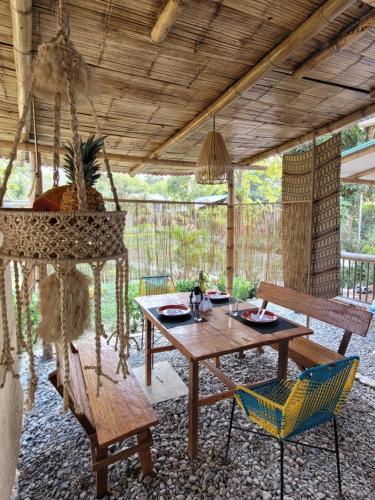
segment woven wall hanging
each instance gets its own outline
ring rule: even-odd
[[[99,396],[102,377],[113,378],[101,369],[101,338],[105,334],[101,316],[101,271],[108,260],[115,261],[116,273],[115,279],[117,312],[116,319],[116,348],[119,344],[119,363],[116,371],[126,377],[128,373],[127,360],[129,353],[128,274],[128,254],[124,243],[125,213],[121,211],[104,143],[102,145],[105,166],[116,205],[116,212],[105,211],[99,193],[93,195],[85,181],[82,159],[82,143],[78,134],[77,99],[82,97],[89,99],[98,137],[102,136],[92,97],[92,79],[83,57],[78,53],[70,39],[68,17],[64,10],[63,0],[59,0],[57,11],[57,34],[51,41],[40,46],[33,66],[32,83],[18,127],[0,191],[0,205],[2,206],[22,130],[34,95],[53,100],[55,117],[54,123],[53,171],[55,199],[60,192],[60,201],[65,210],[41,211],[26,209],[0,209],[0,229],[3,234],[3,243],[0,249],[0,302],[4,340],[0,360],[3,371],[0,387],[4,386],[8,374],[19,377],[15,370],[15,352],[11,345],[5,290],[5,269],[12,262],[14,267],[14,293],[16,301],[17,335],[17,347],[18,355],[25,346],[29,357],[29,376],[28,406],[33,407],[37,382],[34,359],[28,286],[33,268],[38,265],[45,269],[48,264],[56,271],[41,282],[41,306],[42,320],[37,330],[40,336],[56,343],[63,357],[64,369],[64,411],[68,406],[69,397],[73,399],[70,387],[69,360],[69,342],[82,334],[88,323],[88,279],[75,268],[79,263],[88,263],[93,270],[96,365],[83,368],[95,370],[97,378],[97,392]],[[73,175],[74,181],[72,186],[59,187],[60,145],[60,116],[62,105],[69,108],[72,135]],[[22,311],[25,315],[25,331],[22,331]]]
[[[340,179],[341,157],[341,134],[338,134],[307,152],[299,154],[288,154],[283,156],[282,193],[283,208],[282,213],[282,231],[284,282],[286,286],[318,296],[326,298],[331,298],[337,296],[340,290]]]

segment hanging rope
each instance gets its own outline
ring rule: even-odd
[[[54,110],[54,133],[53,156],[53,186],[54,188],[58,187],[59,183],[59,178],[60,156],[60,132],[61,110],[61,95],[58,91],[55,95]]]
[[[94,279],[94,298],[95,320],[95,336],[96,358],[96,366],[85,366],[84,369],[92,369],[95,371],[97,378],[97,387],[96,394],[98,398],[100,394],[100,389],[102,386],[101,377],[104,377],[114,383],[118,383],[118,382],[102,371],[101,358],[101,336],[103,331],[101,313],[100,274],[105,262],[101,261],[103,262],[91,263],[91,267],[93,271]]]
[[[25,343],[23,339],[22,328],[22,300],[19,281],[19,274],[18,261],[13,261],[14,269],[15,290],[16,306],[16,312],[17,316],[16,323],[17,352],[19,356],[22,352],[23,348],[25,347]]]
[[[72,393],[70,385],[70,376],[69,353],[69,348],[67,340],[66,327],[66,311],[67,307],[66,300],[66,276],[72,270],[72,265],[66,264],[64,265],[54,267],[59,280],[60,290],[60,317],[61,339],[61,343],[63,351],[63,364],[64,370],[63,393],[63,411],[66,412],[69,407],[69,398],[72,397]]]
[[[18,125],[11,152],[10,152],[8,164],[5,170],[2,185],[0,189],[0,206],[2,206],[5,193],[7,188],[7,184],[11,173],[14,161],[16,158],[18,148],[18,144],[20,140],[21,134],[26,121],[26,117],[28,112],[30,108],[32,96],[32,91],[30,90],[24,105],[22,116],[19,120]]]
[[[35,363],[33,349],[33,345],[31,321],[29,297],[29,278],[32,268],[25,263],[22,267],[23,279],[23,302],[26,319],[26,347],[29,359],[29,372],[30,376],[28,390],[28,397],[26,403],[27,409],[30,410],[34,407],[35,399],[35,395],[38,383],[38,378],[35,369]]]
[[[125,346],[128,358],[130,355],[130,323],[129,300],[129,264],[128,251],[129,250],[125,249],[124,264],[124,270],[125,292]],[[128,371],[127,369],[127,373],[129,373]]]
[[[73,65],[74,63],[72,50],[70,51],[71,57],[69,61],[66,61],[67,65],[66,67],[67,71],[67,92],[71,118],[71,128],[73,136],[73,145],[75,169],[75,181],[77,188],[78,207],[80,211],[87,211],[87,204],[86,187],[84,179],[83,169],[80,152],[80,141],[78,129],[78,125],[75,90],[75,84],[73,76]]]
[[[127,250],[123,259],[119,260],[119,300],[118,307],[120,307],[120,319],[118,335],[120,344],[119,353],[119,361],[117,369],[118,374],[121,372],[124,378],[129,374],[127,363],[127,359],[129,355],[129,322],[128,299],[128,265]],[[124,313],[123,309],[124,299],[124,281],[125,283],[125,330],[124,327]]]
[[[116,260],[116,275],[115,279],[116,295],[116,300],[117,306],[116,310],[117,314],[116,329],[116,334],[115,349],[117,352],[119,338],[119,334],[121,326],[121,318],[123,317],[122,302],[120,292],[120,278],[121,268],[119,260]]]
[[[117,211],[121,211],[121,207],[119,201],[116,187],[114,183],[113,176],[110,167],[108,155],[106,149],[105,143],[103,140],[103,148],[104,162],[107,174],[109,180],[112,193],[116,208]],[[94,119],[96,124],[97,134],[99,137],[103,137],[99,121],[93,101],[89,96],[89,101]]]
[[[9,326],[8,322],[7,313],[6,291],[5,284],[5,272],[7,263],[3,260],[0,260],[0,297],[2,321],[3,337],[3,342],[2,351],[0,359],[0,367],[3,367],[3,374],[0,383],[0,388],[4,388],[7,373],[10,372],[14,378],[19,378],[19,375],[15,372],[14,363],[12,352],[14,349],[11,345]]]
[[[56,15],[57,27],[57,31],[62,33],[66,39],[69,35],[69,29],[68,16],[65,10],[64,5],[64,0],[58,0]]]

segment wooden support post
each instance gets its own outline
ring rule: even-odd
[[[188,415],[188,453],[190,458],[193,459],[197,458],[198,450],[198,431],[199,421],[198,408],[199,386],[199,366],[198,361],[191,360],[189,363],[189,392]]]
[[[32,191],[30,194],[30,204],[32,205],[36,198],[42,194],[43,190],[43,184],[41,166],[41,156],[39,152],[37,153],[33,151],[30,154],[31,165],[33,180]]]
[[[234,263],[234,175],[233,168],[230,168],[228,175],[228,191],[227,214],[227,252],[226,257],[227,263],[226,267],[227,275],[227,292],[232,295],[233,291]]]
[[[24,108],[30,88],[32,68],[32,0],[10,0],[11,13],[12,18],[13,45],[15,66],[17,79],[17,95],[19,116],[22,116]],[[21,140],[24,141],[28,140],[31,121],[31,112],[29,110],[26,116],[25,125],[21,134]]]

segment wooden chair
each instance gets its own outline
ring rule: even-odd
[[[317,365],[329,363],[342,359],[346,353],[352,334],[366,336],[372,319],[372,313],[361,308],[331,300],[327,300],[280,286],[265,282],[261,282],[257,291],[257,297],[263,299],[262,307],[266,308],[269,302],[284,307],[334,326],[344,330],[342,339],[336,352],[308,338],[300,337],[292,340],[289,344],[289,356],[302,369],[308,368]],[[277,349],[276,343],[273,348]]]
[[[247,417],[265,430],[268,434],[250,431],[263,436],[276,438],[280,445],[280,464],[281,500],[284,493],[284,443],[290,442],[336,454],[339,494],[342,495],[338,436],[336,418],[352,387],[359,362],[358,356],[352,356],[327,365],[323,365],[305,370],[300,376],[296,383],[282,379],[274,379],[254,384],[250,387],[242,386],[237,387],[232,407],[225,458],[227,462],[232,428],[245,431],[250,430],[233,426],[234,409],[236,401]],[[327,422],[333,422],[335,445],[334,449],[313,445],[289,439],[304,432],[321,425]]]
[[[95,347],[92,343],[79,344],[78,350],[71,346],[70,359],[70,377],[72,396],[69,407],[91,440],[92,467],[96,474],[96,497],[100,498],[106,495],[108,491],[107,479],[108,475],[108,466],[118,461],[123,460],[138,452],[144,475],[152,475],[153,471],[151,455],[152,438],[150,427],[158,422],[157,415],[151,406],[135,376],[131,371],[126,380],[119,376],[115,376],[118,360],[118,354],[102,342],[102,371],[117,380],[116,384],[103,377],[99,399],[96,395],[96,375],[94,370],[86,370],[85,366],[94,366],[96,362]],[[58,361],[57,370],[48,377],[62,396],[64,375],[62,367]],[[134,436],[138,443],[123,449],[113,454],[109,454],[109,446]]]

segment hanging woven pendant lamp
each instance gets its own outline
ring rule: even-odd
[[[213,117],[213,131],[208,133],[205,139],[196,164],[195,175],[196,182],[200,184],[217,184],[226,183],[228,178],[228,172],[231,167],[232,163],[223,138],[221,134],[215,131],[215,117]]]

